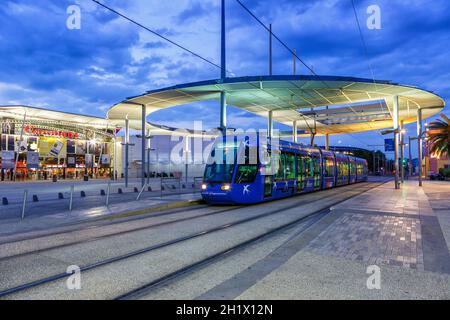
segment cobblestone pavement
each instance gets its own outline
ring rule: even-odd
[[[397,266],[409,267],[415,269],[424,270],[421,238],[420,221],[414,218],[386,215],[351,213],[343,215],[324,232],[317,238],[310,243],[307,249],[315,253],[332,255],[367,262],[370,264],[387,264]]]
[[[434,198],[416,186],[417,181],[407,181],[401,190],[394,190],[390,182],[336,206],[332,210],[341,215],[337,220],[321,233],[304,249],[317,254],[328,255],[360,261],[370,264],[396,266],[424,271],[449,272],[450,256],[443,234],[448,230],[442,230],[435,212],[436,208],[442,207],[442,198],[446,201],[449,208],[450,184],[435,186],[428,182],[430,188],[435,191]]]

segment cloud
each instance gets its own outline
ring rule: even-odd
[[[218,78],[220,70],[89,1],[61,0],[57,1],[7,0],[0,7],[1,26],[0,33],[0,104],[14,103],[48,107],[68,111],[78,110],[95,115],[103,116],[107,107],[129,97],[154,89],[187,82]],[[257,1],[241,0],[266,24],[273,23],[274,32],[292,48],[296,48],[300,57],[319,74],[356,76],[383,79],[419,86],[434,91],[446,99],[450,97],[450,66],[446,45],[450,40],[449,2],[445,0],[428,1],[424,0],[399,1],[377,0],[354,1],[367,49],[367,56],[363,48],[350,1],[330,0],[301,0]],[[171,1],[149,0],[125,1],[109,0],[104,3],[216,63],[220,62],[220,0],[175,0]],[[239,76],[268,74],[268,33],[234,1],[227,1],[227,69]],[[213,127],[218,125],[218,102],[207,102],[165,110],[150,117],[158,122],[183,127],[200,118]],[[255,126],[266,127],[266,119],[248,114],[230,106],[228,119],[230,126],[249,127]],[[275,41],[274,48],[274,74],[290,74],[292,70],[292,55]],[[367,18],[366,8],[373,4],[381,6],[382,30],[369,30],[364,26]],[[384,139],[375,132],[338,138],[354,145],[379,144]],[[67,17],[66,8],[75,3],[81,6],[81,30],[69,30],[65,27]],[[298,63],[298,73],[308,73],[307,68]]]

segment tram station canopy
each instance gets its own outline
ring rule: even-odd
[[[46,122],[50,124],[53,123],[61,125],[85,127],[89,127],[98,130],[104,130],[108,128],[114,129],[114,126],[107,119],[99,117],[83,115],[74,113],[46,109],[42,108],[19,105],[8,105],[4,106],[0,106],[0,118],[5,119],[13,119],[21,122],[25,118],[26,121],[39,121]]]
[[[316,126],[317,134],[341,134],[387,128],[392,128],[393,108],[393,96],[399,96],[399,120],[406,124],[416,121],[417,109],[422,108],[422,117],[427,118],[443,110],[445,103],[442,98],[432,92],[408,85],[403,85],[392,82],[350,77],[326,76],[299,76],[261,76],[230,78],[222,80],[211,80],[185,84],[149,91],[141,95],[129,98],[111,107],[108,112],[108,120],[113,121],[123,121],[127,116],[133,129],[140,129],[142,113],[141,105],[145,103],[147,115],[162,109],[210,100],[220,101],[220,92],[226,92],[227,104],[264,117],[268,117],[268,111],[272,111],[273,120],[288,125],[293,125],[293,121],[297,121],[297,129],[307,131]],[[162,130],[152,125],[147,124],[151,130]]]

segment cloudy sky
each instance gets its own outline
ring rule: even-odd
[[[188,82],[219,78],[218,69],[158,38],[150,33],[107,11],[90,0],[2,0],[0,7],[0,105],[22,104],[93,115],[103,116],[110,106],[126,98],[153,89]],[[350,0],[242,0],[265,24],[272,23],[275,33],[293,48],[319,75],[339,75],[372,78],[371,64],[375,78],[413,85],[436,92],[447,101],[450,97],[450,62],[448,51],[450,40],[450,2],[446,0],[354,0],[367,46],[367,57],[364,52]],[[220,0],[101,0],[106,4],[216,63],[220,63]],[[268,34],[233,0],[227,0],[227,68],[237,76],[268,74]],[[211,127],[218,127],[218,103],[199,103],[188,108],[179,107],[153,114],[149,120],[179,127],[193,127],[193,120],[202,120]],[[363,147],[383,143],[383,137],[377,132],[332,137],[330,143]],[[230,107],[229,122],[234,127],[265,127],[266,120]],[[292,72],[292,57],[279,44],[274,43],[274,74],[288,74]],[[367,6],[377,4],[381,10],[381,30],[369,30],[366,26]],[[81,30],[71,30],[66,27],[67,7],[75,4],[81,8]],[[298,73],[308,74],[308,69],[299,67]],[[416,127],[412,124],[407,130],[414,132]]]

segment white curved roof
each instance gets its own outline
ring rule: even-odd
[[[416,121],[417,108],[424,108],[423,113],[424,119],[441,111],[445,105],[444,100],[434,93],[412,86],[396,84],[391,82],[349,77],[325,76],[300,76],[262,76],[231,78],[223,80],[212,80],[186,84],[150,91],[138,96],[129,98],[111,107],[108,112],[108,120],[122,122],[127,116],[130,121],[130,126],[135,129],[141,129],[141,103],[146,105],[147,115],[162,109],[207,100],[219,100],[221,91],[227,92],[227,104],[231,105],[261,116],[267,116],[269,110],[273,110],[273,120],[290,125],[296,120],[299,130],[307,130],[316,124],[317,133],[347,133],[365,131],[392,127],[392,96],[399,95],[399,118],[406,123]],[[162,129],[148,124],[149,129],[160,132]],[[239,124],[228,124],[234,128]]]

